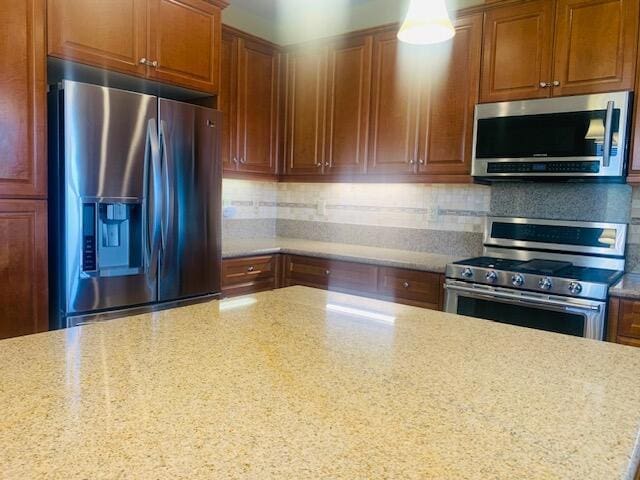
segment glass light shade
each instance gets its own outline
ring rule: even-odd
[[[450,19],[444,0],[411,0],[407,15],[398,33],[399,40],[406,43],[418,45],[424,45],[438,43],[446,41],[452,38],[455,34],[455,30]]]

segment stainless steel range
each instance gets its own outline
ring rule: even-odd
[[[608,290],[623,275],[627,225],[620,224],[560,221],[493,217],[487,219],[484,242],[484,256],[447,265],[445,286],[446,292],[445,311],[500,322],[600,340],[604,339]]]

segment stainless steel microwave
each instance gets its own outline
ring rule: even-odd
[[[621,92],[486,104],[476,105],[473,141],[472,174],[476,180],[487,182],[505,180],[592,180],[623,181],[626,174],[633,93]]]

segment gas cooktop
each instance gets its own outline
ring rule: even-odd
[[[447,267],[447,277],[470,282],[551,293],[560,295],[591,298],[606,298],[609,286],[617,282],[622,275],[622,271],[589,267],[575,266],[571,262],[542,259],[525,260],[505,259],[483,256],[453,263]]]

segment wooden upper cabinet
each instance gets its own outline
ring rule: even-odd
[[[554,81],[560,82],[553,90],[553,95],[569,95],[620,90],[632,90],[634,86],[639,10],[639,0],[557,0],[557,12],[554,61]]]
[[[45,66],[46,62],[45,37],[45,0],[21,0],[0,3],[0,29],[3,39],[0,44],[0,197],[47,197],[46,117],[46,79]]]
[[[277,161],[278,91],[279,56],[275,47],[261,42],[240,38],[239,43],[238,64],[237,129],[238,133],[237,156],[239,171],[262,174],[275,174]]]
[[[47,200],[0,200],[0,277],[3,283],[0,287],[0,339],[41,332],[48,331],[47,221]]]
[[[149,67],[149,77],[158,80],[206,92],[218,92],[221,31],[221,10],[205,0],[147,0],[149,15],[149,34],[148,57],[154,64]]]
[[[236,117],[237,95],[237,39],[230,33],[223,30],[221,45],[221,63],[219,87],[219,93],[217,99],[217,107],[222,113],[223,118],[222,129],[222,135],[221,158],[224,171],[237,171],[236,138],[236,128],[235,121]]]
[[[551,64],[553,17],[553,0],[533,0],[522,3],[495,8],[486,12],[484,22],[484,34],[480,98],[480,102],[493,102],[520,99],[549,97],[551,89],[549,86],[542,87],[540,82],[551,82]]]
[[[48,0],[48,55],[132,74],[145,75],[147,67],[139,61],[147,56],[147,0]]]
[[[227,5],[226,0],[48,0],[48,49],[49,55],[152,79],[203,92],[218,93],[221,38],[221,8]]]
[[[418,56],[419,49],[400,43],[397,39],[396,29],[374,35],[373,54],[372,99],[369,141],[369,154],[367,172],[373,174],[406,174],[415,172],[417,163],[417,116],[419,95],[417,80],[419,76],[415,74],[416,65],[421,65],[421,60]]]
[[[327,52],[326,48],[292,51],[287,54],[287,79],[285,157],[285,172],[290,175],[309,174],[321,174],[323,170],[324,154],[324,121],[325,115],[326,75]]]
[[[481,53],[482,25],[482,14],[458,18],[454,23],[457,35],[449,42],[428,47],[427,54],[429,68],[424,83],[421,101],[420,130],[420,144],[418,160],[419,173],[438,175],[466,175],[470,173],[474,110],[478,99]]]
[[[371,97],[371,68],[373,37],[369,35],[341,39],[329,46],[328,61],[325,152],[325,174],[361,174],[365,172],[368,147],[369,110]]]

